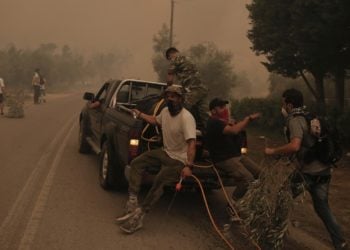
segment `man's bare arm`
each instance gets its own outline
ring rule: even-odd
[[[196,139],[191,139],[187,140],[187,161],[185,165],[185,166],[182,171],[182,175],[186,177],[186,176],[190,176],[192,175],[192,171],[191,168],[194,162],[196,151]]]
[[[249,122],[259,118],[262,115],[259,113],[255,113],[246,117],[241,121],[235,124],[230,124],[226,125],[223,131],[223,134],[237,134],[247,127],[247,126],[249,123]]]
[[[300,150],[302,139],[297,137],[295,137],[291,139],[291,141],[287,144],[283,145],[279,147],[273,148],[268,148],[270,147],[265,148],[265,154],[269,155],[284,154],[289,154],[298,152]]]
[[[154,116],[143,113],[140,111],[136,109],[132,109],[134,110],[132,111],[136,113],[136,117],[142,119],[151,124],[156,125],[160,125],[157,122],[156,117]]]

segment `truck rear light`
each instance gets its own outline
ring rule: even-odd
[[[138,146],[139,144],[139,140],[137,139],[130,139],[129,145],[132,146]]]
[[[139,152],[139,140],[140,134],[139,130],[131,129],[129,132],[129,141],[128,156],[128,160],[129,162],[137,156],[138,156]]]
[[[244,131],[241,131],[239,137],[240,135],[241,141],[241,154],[247,154],[248,152],[248,144],[246,131],[242,130]]]

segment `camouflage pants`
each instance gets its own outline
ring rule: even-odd
[[[243,197],[246,192],[247,192],[250,182],[254,181],[254,179],[258,178],[261,169],[258,164],[257,164],[248,157],[244,155],[237,157],[233,157],[227,160],[215,163],[215,167],[219,170],[225,173],[233,179],[236,185],[236,188],[233,193],[232,197],[235,201]]]
[[[196,120],[197,128],[203,130],[206,126],[206,124],[209,117],[208,110],[209,110],[208,105],[207,95],[208,91],[203,87],[194,87],[196,88],[192,88],[188,89],[191,90],[185,94],[185,98],[184,107],[190,111]]]
[[[177,160],[170,158],[167,154],[163,149],[155,149],[142,154],[136,158],[131,162],[131,166],[129,180],[129,193],[132,195],[137,195],[139,192],[142,180],[142,176],[145,170],[147,172],[147,168],[155,166],[161,168],[155,178],[152,186],[145,198],[142,204],[143,211],[148,212],[151,208],[153,204],[159,200],[163,193],[163,189],[165,185],[169,185],[173,183],[178,181],[182,170],[185,164]]]

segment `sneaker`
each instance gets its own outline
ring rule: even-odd
[[[125,212],[124,215],[121,216],[116,218],[116,222],[119,223],[125,222],[127,220],[132,216],[134,215],[135,211],[138,207],[138,205],[137,201],[132,201],[128,200],[126,204]]]
[[[342,250],[346,250],[349,249],[348,246],[347,242],[343,242],[338,248],[336,246],[336,249]]]
[[[242,221],[242,219],[236,214],[234,209],[228,204],[226,208],[226,210],[230,218],[230,221],[236,223],[238,223]]]
[[[138,230],[138,229],[142,228],[143,224],[143,219],[145,214],[142,210],[141,208],[137,208],[134,212],[133,216],[132,216],[123,224],[120,227],[121,230],[126,233],[131,234]]]

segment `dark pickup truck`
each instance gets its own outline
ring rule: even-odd
[[[159,103],[162,94],[167,84],[161,83],[129,79],[121,81],[113,80],[106,82],[96,94],[86,92],[83,98],[88,101],[80,113],[79,122],[80,126],[79,135],[79,153],[89,153],[93,151],[100,155],[99,178],[100,183],[103,188],[107,189],[111,187],[120,188],[127,185],[126,175],[131,160],[146,150],[161,146],[161,140],[157,140],[158,137],[156,127],[147,125],[133,115],[131,109],[136,108],[150,114],[154,114],[154,107]],[[207,189],[219,188],[219,186],[216,175],[210,168],[195,168],[193,172],[199,178]],[[152,176],[158,172],[157,168],[151,168],[145,174],[144,183],[148,180],[152,180]],[[197,160],[201,160],[201,139],[197,136]],[[190,180],[186,180],[183,184],[193,185]],[[158,104],[158,111],[159,113],[161,108]],[[208,165],[208,163],[203,163],[200,165]]]

